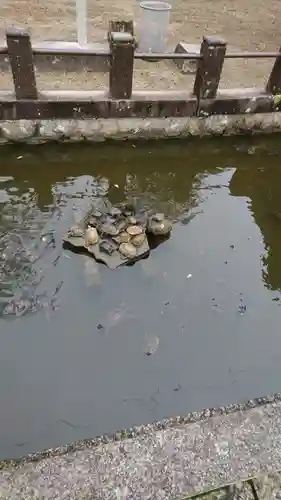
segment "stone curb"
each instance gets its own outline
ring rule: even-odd
[[[101,142],[107,139],[126,140],[181,138],[210,136],[235,135],[261,133],[275,133],[281,131],[281,113],[274,113],[231,115],[224,116],[220,115],[203,118],[192,117],[188,118],[161,118],[141,119],[137,118],[111,119],[60,120],[43,120],[39,121],[25,120],[0,122],[0,140],[1,144],[17,142],[32,144],[38,144],[56,141],[63,142]]]

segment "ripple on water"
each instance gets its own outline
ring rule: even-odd
[[[9,188],[10,195],[6,190],[6,201],[2,209],[0,221],[0,315],[4,317],[21,317],[28,313],[33,313],[43,309],[48,310],[53,310],[57,307],[59,286],[52,291],[44,291],[44,278],[50,265],[49,261],[56,266],[59,256],[55,253],[56,243],[54,230],[49,228],[52,217],[57,215],[52,206],[43,211],[37,206],[37,197],[32,190],[15,195],[15,190]]]

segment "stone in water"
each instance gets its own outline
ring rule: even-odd
[[[122,243],[119,248],[119,252],[126,258],[130,259],[136,257],[137,253],[137,251],[135,247],[130,243]]]
[[[126,229],[127,233],[131,236],[135,236],[141,234],[143,231],[141,227],[136,225],[131,225],[133,226],[130,226]]]
[[[131,239],[131,243],[136,247],[141,247],[144,242],[146,237],[144,233],[142,233],[135,236]]]
[[[85,235],[85,245],[86,247],[97,244],[99,240],[99,236],[97,231],[95,228],[91,227],[90,227],[86,230]]]

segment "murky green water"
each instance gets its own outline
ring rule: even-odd
[[[16,457],[48,447],[207,407],[232,403],[277,391],[281,388],[281,155],[280,138],[265,139],[259,138],[182,143],[85,147],[41,147],[1,149],[0,166],[0,286],[1,304],[0,335],[0,458]],[[168,213],[176,219],[170,239],[153,250],[149,258],[134,265],[113,271],[62,248],[62,236],[94,195],[107,191],[113,203],[129,198]],[[145,353],[148,343],[154,343],[157,352],[148,357]]]

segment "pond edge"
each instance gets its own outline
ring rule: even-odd
[[[41,452],[29,454],[19,459],[4,460],[0,460],[0,470],[6,467],[17,467],[23,463],[40,461],[45,458],[60,456],[71,452],[78,451],[87,447],[96,447],[102,444],[107,444],[113,442],[121,441],[125,439],[133,439],[144,434],[148,434],[166,429],[203,421],[214,417],[228,415],[237,412],[244,412],[248,410],[264,406],[270,404],[281,403],[281,393],[276,393],[263,397],[255,398],[243,403],[231,404],[214,408],[209,408],[194,412],[191,412],[183,416],[176,416],[153,422],[150,424],[141,425],[126,429],[117,430],[117,433],[101,435],[94,438],[89,438],[60,446],[43,450]]]
[[[20,459],[1,462],[0,493],[1,498],[29,498],[36,492],[36,498],[52,499],[60,497],[72,499],[96,498],[107,500],[140,498],[144,500],[169,500],[173,498],[192,498],[213,492],[209,499],[223,498],[257,500],[251,495],[253,477],[258,488],[268,486],[271,476],[281,469],[281,393],[265,397],[253,399],[245,403],[208,409],[181,417],[176,417],[119,432],[110,436],[103,436],[52,449]],[[281,488],[281,476],[277,475],[277,488]],[[221,496],[213,496],[216,489]]]
[[[75,120],[34,120],[0,121],[0,144],[18,143],[35,144],[41,144],[53,142],[102,142],[108,139],[121,140],[142,140],[197,137],[266,134],[281,132],[281,113],[254,113],[234,115],[214,115],[206,117],[152,118],[93,119]]]

